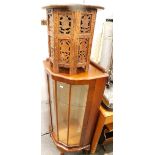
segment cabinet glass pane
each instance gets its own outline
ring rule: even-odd
[[[55,135],[56,140],[57,138],[57,130],[56,126],[57,128],[56,119],[56,114],[55,99],[55,81],[53,80],[49,77],[50,91],[50,101],[52,116],[52,121],[53,131]]]
[[[58,123],[59,137],[59,141],[63,142],[63,143],[67,144],[67,135],[68,129],[67,131],[68,125],[68,113],[69,97],[69,84],[67,84],[60,82],[57,81],[57,97],[58,113]]]
[[[71,145],[79,145],[80,143],[82,129],[84,116],[86,105],[87,98],[88,92],[88,85],[72,85],[71,88],[71,95],[70,112],[69,129],[69,139],[68,144]]]

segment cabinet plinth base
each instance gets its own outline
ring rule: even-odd
[[[70,147],[72,146],[66,146],[57,141],[54,136],[52,132],[51,135],[51,137],[54,143],[60,151],[61,153],[61,155],[64,155],[64,152],[80,152],[82,150],[90,150],[90,145],[82,146]]]

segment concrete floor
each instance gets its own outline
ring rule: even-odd
[[[59,152],[54,144],[51,139],[48,133],[47,135],[45,135],[41,136],[41,155],[60,155],[60,152]],[[111,143],[105,146],[106,151],[104,153],[103,147],[100,145],[99,144],[96,151],[97,152],[92,155],[113,155],[113,144]],[[65,153],[65,155],[85,155],[84,153],[80,152],[76,153]]]

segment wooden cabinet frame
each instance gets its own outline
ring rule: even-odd
[[[77,74],[79,75],[74,75],[60,74],[54,73],[49,61],[49,59],[48,59],[44,61],[44,67],[47,74],[48,91],[49,99],[49,103],[51,103],[50,98],[50,89],[54,89],[50,87],[49,82],[49,78],[55,80],[55,86],[54,84],[55,90],[55,96],[57,96],[57,89],[56,85],[57,81],[60,82],[66,83],[70,85],[69,90],[69,96],[71,96],[71,86],[74,85],[89,85],[87,98],[82,128],[81,135],[80,144],[78,145],[70,145],[60,142],[58,137],[56,137],[54,132],[52,130],[51,136],[54,142],[61,152],[72,152],[79,151],[83,149],[88,150],[90,149],[90,144],[94,133],[95,127],[99,112],[99,108],[102,97],[102,95],[104,91],[105,85],[107,81],[108,74],[103,70],[92,62],[89,67],[89,68],[88,72]],[[58,111],[56,110],[57,130],[58,130]],[[52,125],[52,114],[51,107],[50,105],[51,121],[51,127]],[[68,113],[71,113],[70,112],[70,102],[69,100]],[[68,141],[69,130],[67,133],[67,141]],[[68,129],[69,127],[69,119],[68,121]],[[57,100],[56,102],[56,108],[57,106]],[[68,115],[67,117],[69,118],[69,114]]]

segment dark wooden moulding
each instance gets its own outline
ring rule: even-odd
[[[88,71],[90,61],[90,57],[93,37],[96,17],[97,9],[104,9],[104,8],[100,6],[82,5],[50,5],[42,8],[46,9],[47,15],[47,20],[42,20],[42,25],[47,25],[48,31],[48,41],[49,55],[49,59],[52,66],[53,64],[53,72],[58,73],[64,72],[67,71],[69,75],[70,74],[75,74],[81,71],[81,72]]]
[[[105,87],[107,81],[108,75],[104,70],[104,69],[99,66],[93,62],[92,61],[90,62],[88,72],[83,72],[75,75],[71,75],[64,73],[57,73],[53,72],[53,68],[50,64],[50,60],[46,58],[46,60],[42,62],[44,63],[44,68],[47,74],[47,79],[48,87],[49,91],[51,89],[49,85],[49,80],[48,78],[55,79],[53,80],[58,81],[70,84],[78,85],[89,84],[89,88],[88,93],[86,105],[84,117],[82,129],[80,144],[77,146],[69,146],[58,141],[53,131],[52,130],[52,120],[51,123],[51,136],[54,142],[58,149],[62,152],[61,155],[65,152],[75,152],[83,150],[90,150],[91,140],[92,140],[99,112],[99,108],[102,97]],[[49,96],[49,104],[50,102],[50,94],[48,94]],[[52,118],[52,113],[51,115],[51,120]],[[51,114],[51,109],[50,112]]]

